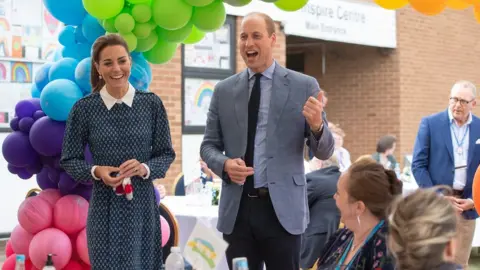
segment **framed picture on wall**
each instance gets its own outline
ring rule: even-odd
[[[221,28],[214,32],[210,32],[206,33],[204,38],[199,42],[195,44],[187,44],[182,46],[182,50],[183,68],[185,72],[191,71],[195,72],[216,73],[231,73],[235,71],[235,18],[228,16],[225,23]]]
[[[184,134],[203,134],[205,130],[207,116],[214,90],[216,84],[224,78],[221,76],[203,76],[199,74],[201,76],[185,76],[183,79],[183,89],[182,93],[183,99],[182,105],[183,117],[182,121],[183,131]]]

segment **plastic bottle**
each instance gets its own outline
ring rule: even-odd
[[[52,258],[52,254],[48,254],[46,263],[44,267],[43,266],[42,270],[55,270],[55,269]]]
[[[173,246],[175,247],[171,247],[171,252],[169,256],[167,257],[165,265],[165,270],[184,270],[185,268],[184,259],[182,255],[181,256],[181,251],[179,247]]]
[[[17,254],[16,257],[15,270],[25,270],[25,255],[21,254]]]

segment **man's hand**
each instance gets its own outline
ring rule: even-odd
[[[309,98],[305,104],[303,110],[303,114],[312,131],[317,132],[321,128],[323,121],[322,115],[324,107],[323,99],[324,97],[323,96],[324,92],[320,91],[317,97],[309,97]]]
[[[123,177],[119,175],[115,177],[112,175],[114,175],[120,172],[120,169],[115,167],[107,166],[97,166],[95,169],[94,173],[96,177],[101,179],[105,184],[114,188],[122,184],[124,177]]]
[[[245,163],[242,159],[238,158],[234,159],[229,159],[225,162],[224,169],[230,177],[231,181],[237,184],[242,185],[244,184],[247,177],[254,174],[254,171],[252,167],[247,167]]]

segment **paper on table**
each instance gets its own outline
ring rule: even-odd
[[[225,253],[228,244],[219,236],[200,221],[197,221],[195,226],[188,240],[183,253],[186,260],[192,265],[194,269],[208,270],[209,269],[216,269]]]

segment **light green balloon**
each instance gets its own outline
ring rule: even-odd
[[[280,9],[286,11],[295,11],[299,10],[305,6],[307,4],[308,0],[279,0],[274,3],[275,7],[276,6]]]
[[[136,52],[145,52],[151,50],[155,45],[158,41],[158,37],[156,31],[151,31],[150,35],[146,38],[144,39],[138,39],[137,43]]]
[[[132,4],[136,4],[147,3],[150,1],[148,0],[128,0],[126,1]]]
[[[119,14],[124,6],[125,2],[124,0],[101,0],[103,1],[95,0],[82,0],[83,5],[86,11],[92,16],[98,19],[106,19],[111,18]]]
[[[193,7],[182,0],[152,0],[152,14],[156,24],[161,27],[168,30],[174,30],[179,29],[185,26],[190,20],[192,16]]]
[[[128,33],[132,32],[135,26],[135,21],[131,15],[127,13],[123,13],[119,15],[118,15],[115,20],[115,28],[121,33]]]
[[[134,33],[137,38],[146,38],[150,35],[152,31],[151,27],[149,23],[136,23],[134,28],[133,31],[133,35]]]
[[[112,33],[116,33],[117,31],[117,29],[115,27],[115,18],[108,18],[110,19],[103,20],[101,25],[102,25],[104,29],[108,32]]]
[[[207,32],[213,32],[220,28],[225,23],[226,17],[226,11],[222,0],[216,0],[211,4],[204,7],[195,7],[192,19],[193,24],[200,30]]]
[[[130,52],[134,51],[136,49],[137,45],[137,37],[132,33],[122,33],[121,36],[123,37],[127,44]]]
[[[172,59],[176,52],[178,45],[177,43],[172,43],[164,41],[160,39],[158,41],[152,49],[148,51],[143,53],[144,56],[146,60],[153,64],[162,64],[166,63]]]
[[[223,2],[232,6],[239,7],[244,6],[250,3],[253,0],[222,0],[225,1]]]
[[[159,38],[165,40],[169,42],[174,42],[178,43],[183,41],[184,40],[189,36],[192,31],[193,24],[189,23],[187,25],[182,28],[175,30],[168,30],[158,27],[156,29],[157,34]]]
[[[182,43],[185,44],[194,44],[200,42],[205,36],[205,32],[201,31],[197,28],[194,25],[190,34]]]
[[[279,0],[261,0],[261,1],[271,3],[273,3]]]
[[[200,7],[205,6],[210,4],[215,0],[183,0],[187,3],[193,6]]]
[[[145,4],[138,4],[133,7],[131,13],[136,22],[144,23],[148,22],[151,18],[152,14],[151,11],[151,7]]]
[[[154,20],[151,20],[147,23],[150,24],[152,31],[156,29],[157,27],[157,25]]]

